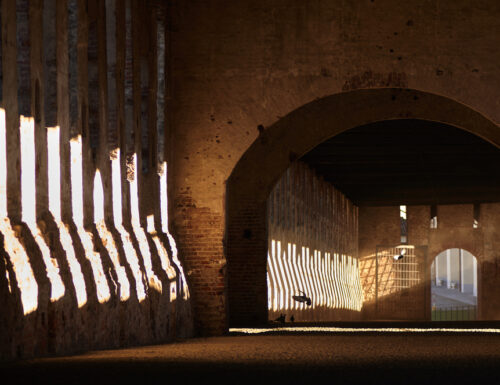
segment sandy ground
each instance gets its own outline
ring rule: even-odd
[[[45,384],[177,384],[241,383],[306,384],[328,383],[333,384],[430,384],[500,384],[500,334],[491,333],[377,333],[373,332],[337,333],[309,333],[274,333],[267,335],[231,335],[220,337],[191,339],[181,342],[155,346],[146,346],[128,349],[90,352],[74,356],[21,361],[0,364],[1,379],[11,378],[4,384],[32,383]]]

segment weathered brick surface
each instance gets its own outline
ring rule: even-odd
[[[402,118],[432,120],[462,128],[500,146],[498,96],[498,5],[494,0],[440,2],[438,7],[413,2],[402,8],[399,1],[339,1],[321,0],[314,2],[270,0],[236,1],[161,2],[166,6],[167,21],[165,43],[169,53],[164,67],[167,80],[165,128],[165,158],[169,163],[169,194],[172,213],[170,226],[178,233],[180,257],[189,265],[199,330],[204,333],[222,333],[228,324],[266,323],[265,264],[267,250],[266,199],[272,187],[291,163],[323,141],[350,128],[377,121]],[[158,221],[158,195],[155,132],[161,101],[157,92],[160,77],[156,77],[158,50],[151,46],[156,36],[153,10],[158,1],[127,0],[117,29],[125,41],[121,46],[124,86],[117,87],[126,106],[117,106],[116,121],[124,132],[108,126],[108,108],[113,86],[113,61],[107,60],[105,3],[96,0],[46,1],[55,28],[44,38],[47,49],[45,90],[47,96],[47,122],[61,126],[61,188],[63,217],[75,238],[71,203],[69,143],[71,135],[83,134],[85,223],[91,230],[93,221],[93,179],[97,166],[104,176],[107,221],[111,219],[108,145],[124,140],[121,163],[122,172],[135,151],[138,157],[138,170],[153,171],[144,174],[128,168],[129,176],[138,175],[142,226],[150,214]],[[8,215],[15,227],[21,220],[20,188],[19,113],[28,107],[17,96],[31,97],[26,35],[26,1],[2,1],[2,105],[6,110]],[[159,298],[124,309],[122,305],[102,305],[89,298],[89,306],[76,311],[74,293],[68,292],[68,305],[51,307],[50,332],[59,351],[112,344],[118,334],[101,332],[90,338],[92,331],[108,330],[112,322],[101,314],[112,314],[124,328],[120,338],[125,343],[156,342],[165,321],[148,323],[162,312]],[[428,250],[447,247],[455,241],[484,256],[481,275],[489,280],[493,293],[497,274],[495,225],[473,231],[468,226],[455,228],[451,218],[451,225],[429,232]],[[42,315],[19,316],[17,292],[11,320],[27,333],[18,338],[29,342],[34,333],[31,326],[43,320]],[[93,297],[91,270],[81,244],[74,243]],[[380,233],[369,243],[392,242],[392,235]],[[59,259],[65,285],[71,287],[71,274]],[[425,229],[419,225],[419,232],[409,234],[425,244]],[[127,197],[129,186],[123,171],[122,186]],[[123,199],[125,219],[132,203]],[[104,266],[113,266],[102,247]],[[78,5],[78,12],[68,15],[69,4]],[[116,277],[107,271],[106,281],[111,284]],[[459,222],[467,223],[467,214],[460,213]],[[75,65],[78,91],[75,105]],[[78,127],[74,131],[75,107]],[[46,40],[57,39],[54,47]],[[78,46],[75,59],[75,31]],[[13,351],[34,351],[15,347]],[[132,240],[138,253],[138,240]],[[160,257],[153,249],[152,259]]]
[[[499,265],[498,244],[496,235],[500,219],[500,205],[496,203],[480,204],[480,216],[478,228],[473,228],[473,204],[453,205],[437,205],[438,227],[430,230],[430,206],[408,206],[408,220],[409,244],[417,246],[421,263],[419,267],[421,284],[408,293],[401,293],[384,298],[385,305],[395,309],[402,308],[404,303],[416,292],[422,301],[417,307],[423,311],[417,318],[430,318],[430,265],[438,254],[450,248],[459,248],[467,250],[478,259],[478,300],[479,318],[485,320],[498,320],[500,313],[500,304],[497,298],[495,288],[499,281]],[[374,311],[374,287],[375,251],[371,251],[378,245],[398,245],[399,227],[398,206],[386,208],[360,208],[360,239],[361,273],[365,294],[365,317],[369,319],[378,317]],[[406,319],[410,315],[396,312],[383,317]],[[379,271],[384,271],[384,265],[379,265]],[[391,239],[386,237],[393,235]],[[389,241],[393,243],[383,243]]]
[[[0,295],[2,330],[0,334],[0,359],[23,358],[163,342],[193,335],[190,291],[183,276],[183,269],[177,258],[174,238],[160,230],[168,228],[162,222],[158,173],[138,180],[146,185],[139,188],[137,208],[126,195],[133,193],[127,173],[121,173],[115,187],[121,188],[123,206],[115,209],[123,215],[123,222],[114,215],[111,167],[112,152],[125,129],[123,123],[125,87],[114,87],[117,81],[114,55],[127,58],[123,50],[132,48],[124,43],[114,46],[114,30],[120,30],[120,36],[125,36],[126,24],[117,22],[114,16],[116,3],[109,2],[106,9],[101,2],[77,0],[66,2],[41,2],[2,2],[2,26],[8,26],[9,35],[2,34],[2,64],[11,66],[2,81],[4,99],[2,105],[7,114],[6,146],[0,150],[9,160],[9,164],[1,163],[0,168],[8,167],[8,189],[0,191],[2,210],[0,221]],[[55,148],[48,149],[44,120],[45,109],[39,106],[37,84],[42,86],[40,96],[47,96],[47,107],[55,106],[57,111],[48,111],[49,124],[60,126],[61,180],[51,179],[51,183],[60,183],[62,218],[48,211],[47,203],[39,204],[47,195],[47,175],[53,175],[47,166],[47,152],[54,154]],[[32,184],[37,188],[36,223],[23,223],[20,219],[21,196],[29,196],[27,189],[21,191],[19,166],[29,164],[33,156],[36,170]],[[18,106],[28,115],[35,115],[35,154],[20,151]],[[70,139],[75,139],[83,133],[82,148],[83,207],[79,208],[75,177],[78,156],[70,163],[70,150],[75,151],[75,141],[70,145]],[[150,34],[151,24],[136,22],[133,37],[138,41],[141,34]],[[93,183],[97,170],[101,174],[103,191],[95,190],[100,181]],[[125,170],[126,151],[122,151],[120,170]],[[156,150],[156,136],[147,130],[152,144]],[[42,47],[47,47],[47,60],[43,66]],[[110,44],[107,51],[106,28],[111,31]],[[29,35],[27,27],[28,6],[31,23]],[[42,25],[48,27],[49,33],[41,36]],[[57,278],[61,280],[64,291],[59,293]],[[152,64],[165,58],[153,55]],[[140,138],[135,137],[135,146],[140,147]],[[100,204],[104,214],[98,218]],[[46,94],[43,87],[51,88]]]
[[[222,241],[223,229],[223,221],[220,215],[205,207],[198,207],[197,203],[189,196],[189,192],[176,199],[175,204],[177,215],[176,219],[175,234],[180,246],[179,250],[184,259],[185,270],[189,284],[193,289],[193,300],[194,320],[197,333],[204,335],[211,335],[224,333],[227,328],[225,312],[226,312],[226,291],[225,275],[226,265]]]

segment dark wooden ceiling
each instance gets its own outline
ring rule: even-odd
[[[500,201],[500,150],[484,140],[463,130],[450,126],[434,122],[417,120],[393,120],[375,123],[349,130],[322,143],[300,159],[312,167],[322,177],[344,193],[357,205],[443,204],[492,202]]]

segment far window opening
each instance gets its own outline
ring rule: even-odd
[[[430,228],[433,229],[437,229],[437,207],[436,205],[432,205],[431,207],[430,222]]]
[[[400,205],[400,221],[401,239],[401,243],[404,244],[408,243],[408,233],[407,212],[407,206],[405,205]]]
[[[480,214],[480,204],[474,204],[473,209],[473,228],[479,228]]]

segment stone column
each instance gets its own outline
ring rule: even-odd
[[[477,297],[477,260],[474,256],[473,259],[473,296]]]
[[[447,250],[446,251],[446,267],[447,265],[446,278],[447,288],[450,289],[451,287],[451,250],[449,249]]]
[[[439,254],[435,259],[434,263],[435,267],[435,282],[436,286],[438,286],[439,276]]]
[[[459,249],[460,267],[460,290],[463,294],[464,290],[464,279],[465,281],[464,272],[464,259],[463,250],[461,249]]]

